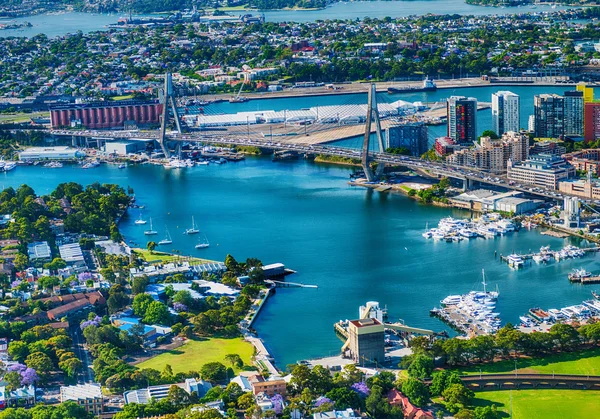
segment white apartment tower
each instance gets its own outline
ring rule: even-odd
[[[520,100],[519,96],[509,91],[500,91],[492,94],[492,117],[493,129],[499,137],[506,132],[519,132],[520,128]]]

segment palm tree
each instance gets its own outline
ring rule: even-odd
[[[153,253],[157,246],[157,243],[153,241],[149,241],[147,244],[147,248],[151,255]]]

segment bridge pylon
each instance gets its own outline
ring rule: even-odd
[[[170,113],[172,113],[177,131],[181,134],[182,133],[181,124],[176,104],[172,81],[172,77],[171,73],[166,73],[165,76],[164,85],[163,89],[159,92],[160,103],[163,105],[162,112],[160,132],[158,140],[164,155],[168,158],[170,155],[168,148],[166,145],[166,136],[165,138],[167,124],[169,123]]]
[[[369,155],[369,151],[372,123],[375,122],[376,133],[380,152],[384,152],[385,150],[381,128],[381,123],[379,115],[376,94],[376,85],[372,83],[368,95],[368,102],[364,137],[362,149],[362,157],[361,159],[362,167],[368,182],[374,182],[383,175],[385,165],[381,162],[378,164],[376,173],[373,172],[370,166],[371,159]]]

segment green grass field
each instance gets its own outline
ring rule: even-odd
[[[591,375],[600,375],[600,348],[581,352],[565,353],[543,358],[527,359],[521,359],[517,360],[517,370],[524,373],[528,372],[543,373]],[[486,365],[476,366],[460,369],[459,372],[465,374],[479,374],[480,368],[483,373],[501,373],[514,372],[514,361],[509,360]]]
[[[523,390],[483,392],[478,392],[473,402],[474,406],[485,406],[495,404],[504,418],[509,418],[512,392],[512,419],[565,419],[598,417],[600,406],[600,395],[597,391],[573,390],[547,390]]]
[[[176,255],[170,253],[162,252],[156,250],[151,253],[146,249],[134,248],[133,250],[144,258],[145,261],[149,263],[169,263],[175,261],[188,261],[192,265],[215,262],[211,260],[193,257],[188,256]]]
[[[14,123],[29,122],[32,117],[39,118],[46,117],[47,119],[50,115],[49,112],[34,112],[32,113],[22,113],[4,114],[0,114],[0,123]]]
[[[238,354],[244,362],[244,365],[251,365],[251,358],[254,352],[254,347],[249,343],[241,338],[228,339],[214,338],[202,340],[191,340],[180,347],[176,349],[162,354],[136,365],[140,368],[152,368],[161,371],[166,364],[170,364],[174,373],[192,371],[199,371],[202,366],[209,362],[220,362],[228,367],[232,366],[223,358],[228,354]],[[236,373],[240,370],[237,368],[233,369]]]

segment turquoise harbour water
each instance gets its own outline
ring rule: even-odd
[[[479,239],[452,244],[425,240],[421,235],[427,223],[432,227],[444,216],[467,217],[467,212],[422,205],[403,196],[376,192],[346,184],[351,168],[316,164],[305,161],[274,163],[268,158],[249,158],[243,162],[167,171],[160,166],[142,165],[120,170],[110,164],[87,170],[70,165],[58,170],[39,167],[19,167],[12,172],[0,174],[0,188],[28,183],[40,194],[50,193],[59,182],[74,181],[87,184],[97,181],[116,183],[134,188],[144,218],[152,217],[160,240],[168,226],[174,243],[164,249],[222,261],[228,252],[240,259],[256,256],[266,263],[281,262],[298,272],[288,280],[318,285],[319,289],[281,289],[267,302],[255,326],[281,367],[300,359],[330,355],[338,352],[341,344],[334,334],[333,323],[341,319],[356,318],[359,305],[373,299],[388,307],[391,320],[403,319],[407,324],[439,331],[448,329],[440,320],[429,317],[429,311],[448,295],[481,288],[481,269],[485,267],[487,280],[491,287],[499,286],[500,296],[497,308],[503,321],[515,321],[531,307],[556,308],[588,300],[592,288],[569,284],[566,276],[575,266],[598,272],[597,257],[591,256],[578,260],[544,266],[534,265],[518,272],[512,271],[494,257],[494,253],[524,252],[546,244],[558,249],[571,241],[542,236],[536,231],[523,231],[491,240]],[[132,210],[119,226],[127,238],[145,247],[144,226],[134,226],[139,210]],[[211,248],[200,251],[193,248],[197,238],[182,235],[183,230],[190,225],[192,216],[211,242]]]
[[[233,16],[249,13],[262,14],[267,22],[282,22],[286,21],[303,22],[312,22],[317,20],[338,19],[353,19],[393,17],[403,17],[413,15],[422,15],[430,13],[440,14],[481,15],[501,15],[531,12],[552,11],[549,5],[533,8],[529,6],[500,8],[479,6],[466,4],[463,0],[420,0],[412,1],[337,2],[321,10],[283,10],[261,11],[233,11],[228,13]],[[35,15],[12,19],[3,19],[1,21],[30,22],[33,27],[0,31],[0,37],[16,36],[21,37],[30,37],[43,33],[50,37],[60,36],[79,31],[86,33],[94,31],[106,30],[108,25],[117,23],[119,17],[126,14],[104,14],[76,13],[68,13]],[[558,6],[556,10],[564,10],[570,7]]]

